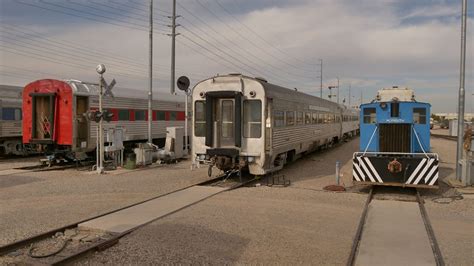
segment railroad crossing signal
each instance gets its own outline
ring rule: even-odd
[[[101,84],[105,90],[104,95],[105,96],[112,96],[110,97],[114,98],[114,96],[112,92],[112,90],[116,83],[115,79],[114,78],[110,84],[109,85],[101,75],[100,80]]]
[[[91,111],[86,113],[86,117],[89,121],[93,121],[97,123],[99,123],[101,120],[102,119],[106,121],[106,122],[110,122],[112,119],[114,115],[113,113],[108,110],[103,110],[103,113],[97,110],[95,111]]]

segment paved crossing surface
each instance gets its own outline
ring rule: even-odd
[[[409,202],[385,200],[372,200],[369,206],[368,213],[356,259],[356,265],[436,265],[436,263],[430,243],[419,208],[418,203],[414,202]]]

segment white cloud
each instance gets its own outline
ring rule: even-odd
[[[249,72],[249,67],[236,68],[229,63],[221,63],[224,59],[242,65],[224,53],[230,54],[235,58],[258,70],[257,77],[263,75],[271,82],[309,92],[319,91],[319,79],[318,58],[324,58],[324,69],[325,85],[334,83],[335,77],[340,77],[342,82],[341,88],[346,94],[349,83],[353,85],[353,96],[363,89],[367,99],[373,96],[378,88],[396,85],[404,85],[418,89],[419,98],[433,103],[434,109],[438,111],[454,111],[456,104],[455,97],[459,71],[460,23],[458,19],[459,7],[442,3],[415,8],[402,15],[396,8],[398,1],[329,1],[304,1],[261,9],[238,15],[238,20],[248,26],[250,30],[230,17],[212,1],[200,0],[221,17],[220,21],[191,1],[179,2],[212,26],[213,30],[202,24],[178,6],[178,13],[183,16],[179,22],[216,46],[222,51],[192,35],[182,28],[177,28],[184,36],[177,36],[177,75],[188,75],[195,81],[218,73],[239,72]],[[24,57],[0,51],[2,61],[17,67],[54,73],[59,76],[87,79],[96,79],[94,67],[99,61],[109,65],[108,75],[116,78],[123,86],[146,88],[148,45],[148,33],[99,23],[87,23],[65,28],[58,26],[36,29],[42,31],[48,38],[65,40],[103,50],[135,62],[134,66],[119,64],[106,55],[93,57],[78,53],[76,63],[89,64],[90,70],[78,69],[28,57]],[[154,56],[158,80],[155,85],[162,91],[169,91],[170,38],[163,35],[155,35]],[[470,18],[468,40],[467,89],[472,88],[473,78],[472,31],[474,24]],[[42,74],[29,73],[24,79],[3,75],[0,82],[22,84],[34,77],[43,78]],[[202,55],[210,53],[186,41],[185,36],[193,39],[220,56],[212,60]],[[158,8],[169,10],[169,2],[160,2]],[[401,23],[405,20],[424,18],[415,24]],[[234,5],[226,5],[230,11],[237,12]],[[26,73],[12,69],[8,71],[21,75]],[[197,53],[183,44],[194,47]],[[441,16],[449,18],[444,20],[437,20]],[[44,12],[50,17],[56,14]],[[257,32],[260,37],[254,35],[251,31]],[[261,38],[271,43],[270,47]],[[251,6],[252,2],[241,2]],[[61,52],[52,48],[50,52]],[[232,30],[237,28],[239,35]],[[161,30],[169,29],[157,26]],[[162,20],[167,18],[157,15]]]

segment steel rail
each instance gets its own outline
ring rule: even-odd
[[[446,135],[440,134],[431,134],[432,137],[445,139],[455,141],[457,141],[457,137],[455,136]]]
[[[426,210],[424,205],[424,201],[420,194],[418,188],[416,191],[416,196],[420,211],[430,243],[436,263],[437,266],[444,266],[445,264],[442,254],[435,236],[435,234],[430,221]]]
[[[364,207],[355,236],[354,237],[352,246],[350,254],[348,260],[346,264],[347,266],[351,266],[355,264],[355,260],[360,242],[362,236],[363,230],[367,216],[368,211],[368,207],[373,197],[373,195],[375,187],[373,185],[370,189],[367,199],[365,203]]]
[[[138,205],[190,188],[196,186],[204,186],[220,180],[225,176],[220,175],[220,176],[194,184],[157,196],[120,208],[89,218],[64,226],[30,237],[0,247],[0,256],[6,255],[8,253],[25,247],[30,244],[34,243],[52,236],[58,232],[62,232],[68,229],[78,228],[79,224],[95,219]],[[165,215],[140,225],[122,233],[113,236],[109,238],[78,250],[78,251],[64,257],[61,257],[51,263],[51,265],[59,265],[76,259],[83,255],[96,250],[100,251],[112,246],[118,242],[120,238],[146,225],[155,221],[166,217],[205,200],[223,192],[233,190],[246,185],[256,180],[255,178],[237,184],[217,193],[182,207]]]

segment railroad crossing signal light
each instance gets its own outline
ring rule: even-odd
[[[89,111],[91,112],[87,112],[85,116],[86,116],[86,118],[90,121],[94,121],[98,123],[101,119],[103,114],[102,114],[98,111]]]
[[[98,123],[102,118],[102,114],[103,115],[100,111],[97,111],[93,112],[93,120]]]
[[[102,114],[102,118],[107,122],[110,122],[112,119],[114,115],[113,113],[108,110],[104,110]]]

